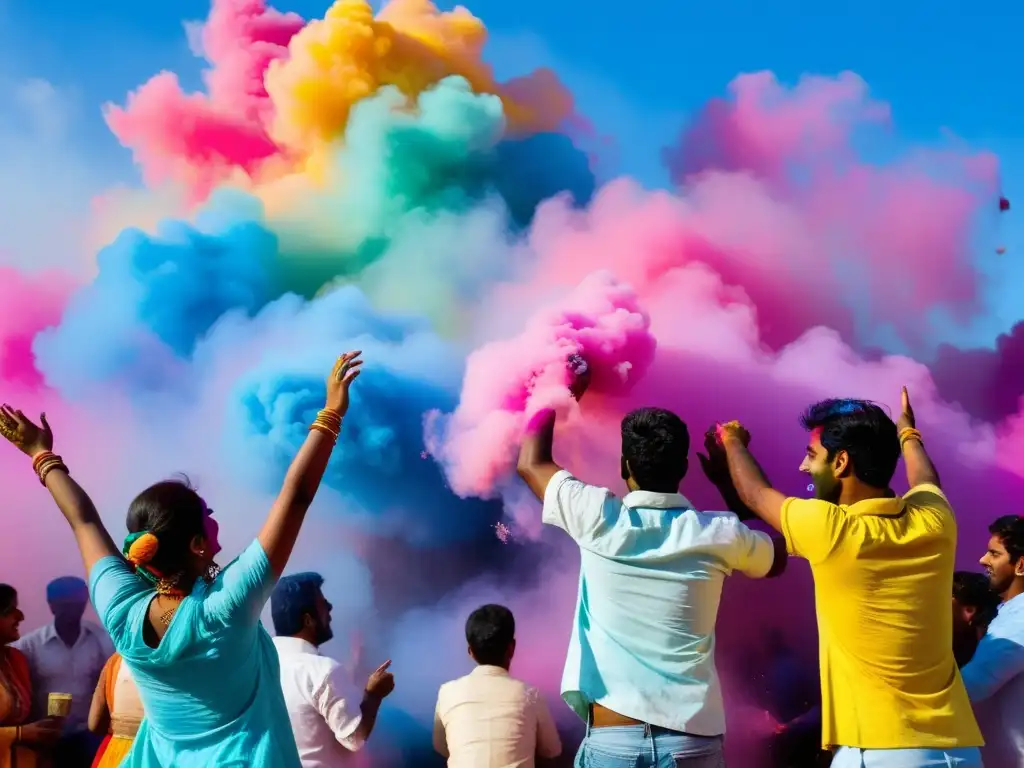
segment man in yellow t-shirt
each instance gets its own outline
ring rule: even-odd
[[[802,420],[810,435],[801,469],[814,480],[815,499],[788,498],[771,487],[747,447],[750,435],[735,421],[708,432],[706,467],[726,469],[733,485],[730,495],[785,536],[790,554],[807,559],[814,576],[820,644],[823,747],[836,749],[833,768],[923,768],[934,766],[980,768],[982,739],[952,652],[952,615],[949,607],[957,532],[955,518],[918,432],[905,388],[899,428],[877,404],[856,400],[827,400],[810,407]],[[898,498],[889,487],[902,451],[911,491]]]

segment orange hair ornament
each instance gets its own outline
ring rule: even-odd
[[[147,531],[143,531],[130,534],[126,537],[122,551],[127,560],[136,568],[137,573],[151,583],[156,584],[158,577],[151,570],[148,565],[156,555],[159,548],[159,540],[155,535]]]

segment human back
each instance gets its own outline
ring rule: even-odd
[[[62,458],[53,453],[54,433],[42,414],[38,425],[10,406],[0,406],[0,434],[32,460],[32,467],[71,527],[87,573],[94,607],[133,675],[147,713],[125,764],[131,768],[250,766],[254,768],[299,768],[298,754],[283,702],[275,650],[258,617],[289,559],[336,442],[349,402],[349,387],[360,371],[359,351],[338,356],[326,381],[326,401],[292,462],[255,541],[222,572],[216,565],[218,527],[210,509],[187,483],[168,481],[151,486],[132,502],[126,523],[129,533],[121,550],[115,545],[90,497],[71,475]]]

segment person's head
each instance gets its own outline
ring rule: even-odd
[[[688,467],[689,435],[686,425],[678,416],[668,410],[657,408],[641,408],[630,412],[623,419],[621,425],[622,444],[621,473],[630,490],[644,490],[653,492],[676,493]]]
[[[20,639],[20,624],[24,619],[24,615],[19,608],[17,592],[13,587],[5,584],[0,584],[0,648]]]
[[[64,576],[51,581],[46,588],[46,598],[55,622],[59,624],[75,624],[81,621],[89,601],[88,587],[81,578],[70,576]]]
[[[989,526],[990,537],[986,553],[980,560],[980,564],[985,568],[992,590],[1006,599],[1024,592],[1024,516],[1008,515],[999,518]]]
[[[465,631],[470,656],[480,665],[496,666],[508,669],[514,655],[516,645],[515,636],[515,624],[512,612],[504,606],[489,603],[472,612],[467,620]]]
[[[161,481],[146,489],[131,502],[126,519],[126,526],[130,534],[151,534],[156,540],[155,545],[139,566],[147,571],[177,583],[181,588],[190,587],[195,578],[208,574],[215,565],[214,559],[220,550],[218,538],[219,528],[210,509],[186,479]]]
[[[837,502],[844,488],[859,486],[867,490],[887,491],[900,457],[899,439],[896,425],[881,407],[868,401],[848,399],[828,399],[810,406],[800,420],[810,434],[805,455],[799,469],[812,477],[816,498]]]
[[[954,632],[983,632],[995,615],[999,600],[998,595],[992,590],[988,579],[984,574],[966,571],[958,571],[954,573],[952,599],[954,628]]]
[[[308,572],[286,576],[280,579],[271,596],[271,614],[275,632],[278,636],[301,637],[317,647],[327,642],[333,637],[331,625],[331,614],[332,606],[322,593],[323,578],[317,573]]]

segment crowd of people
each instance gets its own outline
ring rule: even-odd
[[[1024,517],[1011,515],[993,521],[988,542],[978,542],[984,573],[953,572],[958,528],[904,389],[898,423],[872,402],[830,399],[810,406],[803,419],[809,435],[800,469],[813,481],[814,499],[791,498],[773,488],[750,450],[750,436],[739,422],[718,423],[706,432],[700,463],[730,511],[702,513],[679,492],[691,449],[688,428],[676,414],[652,407],[632,411],[622,421],[621,476],[629,492],[623,496],[582,482],[553,460],[555,411],[534,414],[523,436],[517,471],[542,504],[543,522],[561,528],[579,546],[579,591],[561,686],[562,698],[586,727],[574,764],[583,768],[719,768],[724,765],[725,710],[715,659],[715,627],[725,578],[736,571],[755,579],[781,575],[790,556],[806,559],[814,579],[821,676],[781,708],[779,766],[831,765],[835,768],[1024,768]],[[331,608],[318,573],[283,574],[340,432],[362,359],[354,352],[339,357],[328,379],[326,406],[318,413],[257,538],[225,568],[217,566],[219,526],[209,505],[185,482],[165,481],[143,490],[129,506],[125,544],[117,548],[89,497],[54,450],[54,435],[44,415],[37,423],[6,404],[0,410],[0,433],[22,451],[66,518],[81,552],[88,582],[65,576],[46,589],[53,622],[22,637],[16,589],[0,584],[0,768],[171,767],[321,768],[352,764],[373,734],[379,708],[396,684],[386,660],[357,686],[353,668],[319,652],[331,636]],[[474,671],[439,688],[432,745],[452,768],[526,767],[560,755],[562,742],[542,693],[510,675],[516,649],[515,618],[503,605],[484,605],[468,617],[465,636]],[[584,367],[566,369],[574,397],[582,400],[589,380]],[[900,497],[890,487],[902,456],[910,490]],[[793,684],[799,675],[778,645],[778,674]],[[263,628],[259,616],[269,600],[275,638]],[[90,598],[103,627],[82,621]],[[54,696],[71,700],[70,708],[54,708]]]

